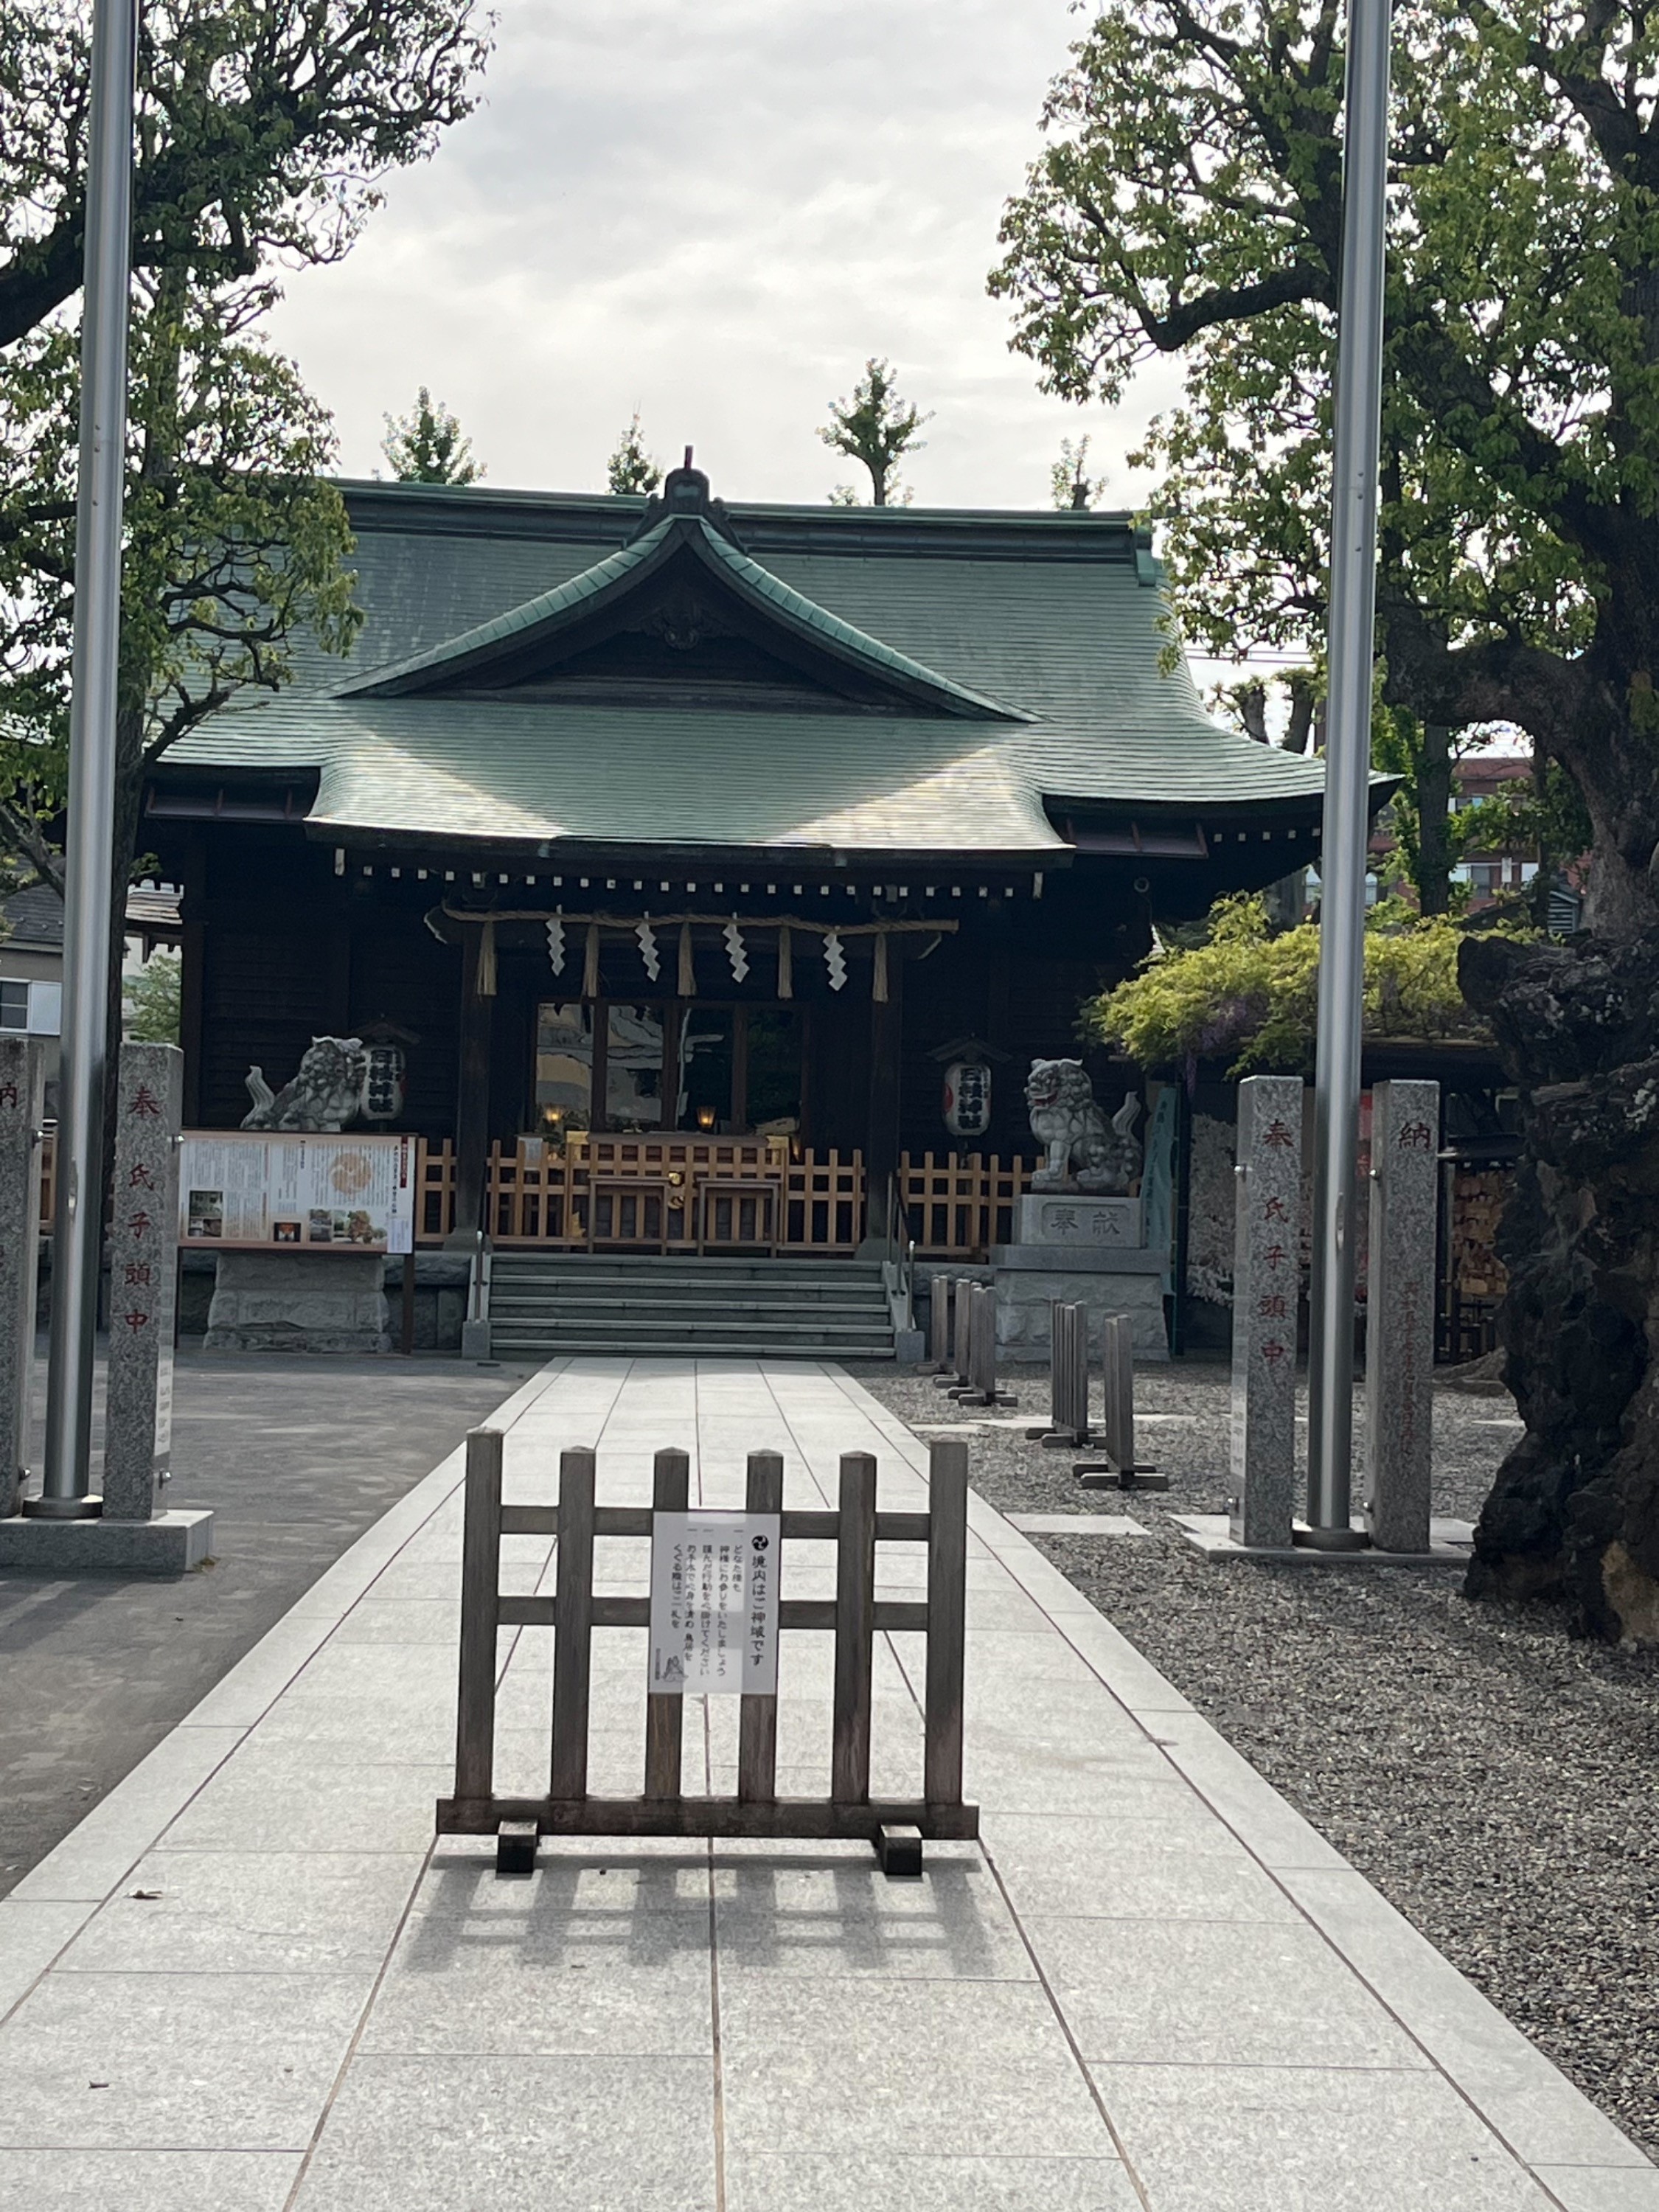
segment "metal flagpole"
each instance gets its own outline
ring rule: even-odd
[[[1298,1539],[1326,1549],[1360,1548],[1367,1540],[1351,1528],[1357,1137],[1360,1083],[1368,802],[1373,690],[1376,559],[1385,256],[1390,0],[1349,0],[1345,96],[1343,246],[1335,392],[1326,780],[1321,860],[1321,939],[1317,1006],[1314,1211],[1310,1296],[1309,1524]]]
[[[108,1048],[106,1003],[110,945],[131,243],[130,238],[136,25],[135,0],[94,0],[82,348],[82,384],[69,777],[63,1012],[44,1493],[23,1509],[42,1518],[93,1518],[102,1501],[88,1492],[92,1392],[102,1225],[104,1116]]]

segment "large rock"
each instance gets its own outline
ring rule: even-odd
[[[1528,1431],[1503,1464],[1476,1530],[1469,1594],[1560,1598],[1581,1632],[1659,1642],[1659,1389],[1653,1354],[1659,1340],[1659,941],[1650,936],[1631,945],[1520,945],[1500,939],[1471,939],[1463,948],[1460,974],[1466,996],[1491,1020],[1509,1073],[1522,1091],[1527,1150],[1498,1243],[1510,1277],[1501,1322],[1507,1377]]]

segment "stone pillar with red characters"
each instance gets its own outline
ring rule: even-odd
[[[1391,1552],[1423,1553],[1430,1548],[1436,1264],[1439,1184],[1440,1092],[1437,1081],[1395,1080],[1377,1084],[1373,1093],[1367,1314],[1365,1517],[1374,1546]]]
[[[171,1443],[174,1322],[178,1269],[179,1156],[183,1091],[183,1054],[171,1045],[126,1042],[121,1047],[109,1249],[110,1273],[106,1445],[102,1486],[105,1520],[148,1521],[155,1511],[157,1481],[167,1468]]]
[[[1233,1299],[1230,1530],[1234,1541],[1254,1547],[1290,1548],[1296,1489],[1296,1390],[1300,1255],[1301,1176],[1304,1085],[1297,1079],[1252,1076],[1239,1084],[1237,1161],[1237,1213]]]
[[[36,1038],[0,1037],[0,1517],[17,1513],[22,1492],[35,1340],[40,1227],[44,1067],[42,1047]]]

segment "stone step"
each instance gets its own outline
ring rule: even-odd
[[[550,1356],[566,1352],[617,1355],[891,1358],[894,1341],[879,1266],[820,1259],[775,1261],[754,1257],[570,1254],[533,1252],[495,1255],[490,1298],[493,1342],[501,1353]]]
[[[548,1358],[571,1355],[621,1357],[769,1358],[892,1360],[895,1352],[890,1335],[884,1341],[823,1345],[804,1340],[775,1339],[742,1342],[717,1340],[658,1344],[642,1341],[631,1334],[620,1337],[601,1335],[507,1340],[504,1336],[494,1344],[496,1352]]]
[[[593,1291],[585,1283],[502,1283],[498,1275],[489,1291],[489,1302],[496,1313],[508,1305],[545,1305],[549,1307],[659,1307],[690,1314],[715,1306],[723,1312],[770,1313],[787,1304],[811,1314],[885,1314],[888,1300],[878,1291],[776,1290],[771,1285],[726,1285],[720,1290],[697,1283],[660,1291],[638,1283],[609,1283]]]
[[[701,1339],[711,1334],[738,1338],[753,1336],[809,1337],[815,1340],[838,1342],[890,1334],[885,1316],[850,1317],[824,1322],[781,1313],[752,1319],[713,1312],[696,1316],[661,1316],[647,1310],[627,1316],[566,1314],[545,1310],[513,1313],[491,1310],[492,1334],[503,1337],[532,1334],[539,1337],[569,1331],[635,1336],[643,1340]]]
[[[526,1259],[498,1252],[491,1267],[492,1281],[521,1283],[622,1283],[659,1288],[686,1282],[708,1287],[754,1285],[782,1290],[880,1290],[880,1267],[768,1267],[764,1261],[745,1261],[740,1265],[691,1259],[655,1261],[644,1267],[623,1267],[613,1261],[565,1261],[562,1259]]]

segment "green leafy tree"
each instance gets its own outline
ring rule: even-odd
[[[337,261],[346,252],[379,199],[386,173],[429,155],[443,127],[471,112],[489,43],[489,19],[470,0],[143,0],[140,9],[132,252],[141,274],[184,265],[193,284],[241,284],[274,266]],[[83,258],[90,0],[0,0],[0,348],[13,343],[67,306],[80,289]]]
[[[830,402],[830,422],[817,433],[825,445],[861,463],[871,478],[871,505],[908,504],[910,495],[900,487],[894,472],[900,458],[923,448],[918,432],[931,417],[899,397],[891,363],[874,356],[866,361],[865,376],[855,385],[851,398]],[[834,504],[862,504],[850,488],[839,486],[832,495]]]
[[[472,457],[471,442],[463,435],[458,417],[441,402],[434,403],[426,386],[419,386],[416,406],[402,417],[386,416],[386,433],[381,450],[399,482],[465,486],[480,479],[486,471]]]
[[[1091,507],[1106,485],[1106,477],[1091,477],[1086,468],[1091,439],[1086,434],[1079,441],[1061,440],[1060,456],[1050,468],[1050,485],[1053,505],[1059,509],[1085,510]]]
[[[135,258],[110,972],[112,1030],[118,1025],[122,925],[146,769],[202,719],[245,692],[280,689],[301,649],[344,650],[356,629],[345,509],[324,475],[335,459],[330,420],[256,327],[276,296],[275,267],[338,259],[378,201],[384,176],[430,152],[441,128],[469,111],[489,38],[471,0],[414,0],[391,10],[374,0],[154,0],[140,8],[133,239]],[[58,883],[72,600],[78,362],[72,305],[82,270],[88,10],[87,0],[0,0],[0,840]]]
[[[1118,1046],[1148,1068],[1178,1066],[1203,1059],[1227,1058],[1231,1074],[1311,1073],[1315,1050],[1319,933],[1312,921],[1275,932],[1262,895],[1224,898],[1189,940],[1152,953],[1130,978],[1085,1008],[1085,1026],[1095,1039]],[[1457,965],[1462,933],[1446,918],[1423,919],[1399,901],[1372,908],[1365,937],[1364,1028],[1368,1037],[1426,1039],[1487,1035],[1458,988]]]
[[[1659,1381],[1652,1335],[1631,1340],[1629,1314],[1659,1310],[1659,1218],[1639,1120],[1659,959],[1659,571],[1651,556],[1659,512],[1659,21],[1635,5],[1407,0],[1395,17],[1378,606],[1382,700],[1407,739],[1503,720],[1519,726],[1577,788],[1592,830],[1586,943],[1566,947],[1468,938],[1459,967],[1528,1104],[1527,1149],[1509,1231],[1508,1375],[1528,1426],[1481,1518],[1472,1588],[1562,1594],[1587,1628],[1659,1638]],[[1048,98],[1047,146],[1004,217],[1005,257],[993,278],[1047,387],[1073,399],[1115,400],[1143,362],[1164,355],[1183,365],[1182,399],[1152,428],[1146,448],[1184,623],[1206,645],[1304,650],[1325,616],[1332,358],[1341,240],[1342,11],[1322,0],[1107,0]],[[1424,757],[1414,797],[1425,842],[1444,820],[1444,767]]]
[[[1628,76],[1650,35],[1626,9],[1607,9],[1582,50],[1561,18],[1443,6],[1405,8],[1398,15],[1379,618],[1386,705],[1404,713],[1398,741],[1418,747],[1423,821],[1442,819],[1457,735],[1496,718],[1517,721],[1578,781],[1597,829],[1599,927],[1628,935],[1656,917],[1647,864],[1659,833],[1646,678],[1659,605],[1638,554],[1659,474],[1655,349],[1634,307],[1651,252],[1644,194],[1659,186],[1659,138]],[[1016,343],[1039,362],[1044,385],[1073,398],[1117,398],[1140,362],[1164,353],[1185,363],[1183,402],[1155,423],[1139,459],[1160,471],[1154,502],[1184,627],[1206,650],[1304,650],[1325,619],[1330,385],[1340,226],[1340,14],[1333,8],[1153,0],[1149,9],[1109,5],[1051,92],[1044,118],[1051,142],[1003,222],[1006,253],[992,283],[1016,304]]]
[[[179,1043],[181,1017],[181,959],[177,952],[158,948],[138,971],[126,977],[124,985],[126,1036],[136,1042]]]
[[[643,448],[639,410],[635,410],[629,423],[607,461],[607,489],[614,495],[649,495],[656,491],[663,480],[662,468]]]

